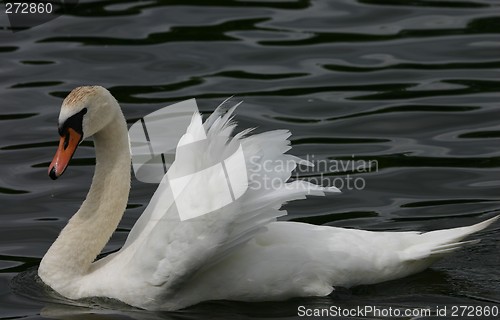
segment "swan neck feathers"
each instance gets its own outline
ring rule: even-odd
[[[43,281],[61,293],[64,292],[64,286],[69,286],[79,277],[84,277],[88,273],[92,263],[108,241],[122,217],[127,203],[130,186],[130,162],[129,143],[125,119],[117,102],[113,100],[109,103],[114,104],[109,112],[116,112],[108,124],[93,135],[96,155],[96,165],[91,187],[84,202],[65,227],[42,260],[39,269],[39,274]]]

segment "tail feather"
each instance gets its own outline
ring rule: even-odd
[[[415,261],[430,258],[439,258],[464,246],[476,244],[481,241],[479,239],[464,241],[461,240],[472,234],[484,229],[499,219],[500,215],[471,226],[442,230],[433,231],[425,233],[419,235],[419,243],[409,247],[402,252],[401,256],[403,260],[410,261]]]
[[[478,243],[482,240],[478,239],[474,239],[476,240],[472,240],[455,242],[448,244],[438,246],[432,249],[431,250],[431,256],[438,256],[449,253],[468,245],[473,245]]]

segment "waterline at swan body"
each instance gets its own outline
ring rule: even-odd
[[[289,163],[287,170],[265,170],[266,178],[281,182],[273,189],[249,188],[234,201],[207,214],[187,220],[180,219],[175,202],[183,198],[183,209],[199,210],[194,205],[209,203],[224,191],[215,172],[204,175],[202,180],[195,175],[189,177],[189,194],[177,194],[174,201],[169,183],[161,183],[144,212],[134,226],[122,249],[99,260],[94,261],[114,232],[125,210],[129,194],[131,161],[126,121],[118,104],[106,89],[97,86],[75,88],[63,102],[59,118],[60,145],[49,168],[49,176],[55,180],[63,173],[78,145],[84,139],[93,136],[96,155],[96,168],[88,195],[41,261],[38,273],[41,279],[61,295],[73,299],[96,296],[114,298],[136,307],[154,310],[177,310],[203,301],[218,299],[249,301],[279,300],[301,296],[325,296],[336,286],[350,287],[355,285],[376,283],[406,276],[423,270],[439,258],[471,241],[462,241],[466,236],[483,229],[495,221],[498,217],[467,227],[427,232],[374,232],[312,225],[294,222],[277,222],[276,218],[285,214],[280,208],[285,202],[304,198],[308,195],[320,195],[339,192],[334,188],[324,188],[302,181],[287,182],[296,165],[304,161],[286,153],[289,149],[289,131],[279,130],[251,135],[249,130],[233,135],[234,123],[230,120],[234,108],[224,112],[219,109],[203,124],[199,114],[194,114],[186,133],[180,140],[185,143],[199,139],[201,133],[206,134],[207,147],[203,150],[177,148],[176,158],[168,172],[174,176],[184,172],[197,172],[212,164],[222,162],[241,147],[246,163],[246,171],[234,170],[227,175],[241,177],[253,173],[256,180],[264,177],[254,174],[263,168],[262,163]]]

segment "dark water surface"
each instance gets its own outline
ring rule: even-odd
[[[397,308],[466,305],[500,306],[500,223],[479,234],[482,243],[459,251],[421,274],[384,284],[337,290],[332,296],[271,303],[208,302],[179,312],[158,314],[130,309],[113,302],[87,301],[76,304],[55,297],[33,281],[34,269],[72,213],[76,211],[89,188],[94,162],[92,143],[82,144],[65,176],[54,183],[47,176],[47,167],[57,146],[57,117],[62,99],[74,86],[97,83],[110,89],[120,102],[129,123],[168,104],[196,96],[202,110],[208,112],[231,94],[245,101],[236,115],[242,129],[253,125],[261,130],[285,128],[293,132],[294,155],[314,155],[315,159],[359,159],[376,161],[379,170],[327,174],[328,179],[350,176],[365,181],[362,190],[343,188],[343,194],[288,204],[288,219],[320,224],[377,230],[432,230],[476,223],[493,215],[500,210],[500,80],[500,2],[495,0],[434,1],[430,0],[248,1],[82,1],[76,10],[44,25],[15,33],[9,32],[6,15],[1,13],[0,48],[0,207],[0,319],[51,318],[115,319],[123,315],[139,319],[223,319],[296,319],[298,307],[352,307],[368,305]],[[127,212],[105,252],[119,248],[156,186],[134,181]],[[24,271],[14,287],[20,294],[13,293],[11,279]]]

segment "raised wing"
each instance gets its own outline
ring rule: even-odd
[[[125,256],[130,256],[128,269],[140,271],[138,275],[146,285],[158,287],[157,294],[165,299],[174,294],[179,286],[203,269],[209,267],[250,239],[270,222],[287,213],[281,207],[285,202],[303,198],[307,195],[323,195],[324,191],[339,192],[337,188],[323,188],[304,181],[287,182],[298,164],[311,165],[306,161],[284,153],[290,149],[289,132],[284,129],[251,135],[249,129],[232,136],[235,126],[231,116],[236,106],[226,111],[219,109],[203,124],[199,112],[193,115],[187,131],[180,140],[176,151],[175,160],[162,180],[149,205],[130,233],[122,251],[130,251]],[[158,297],[150,297],[152,303],[158,303]]]

